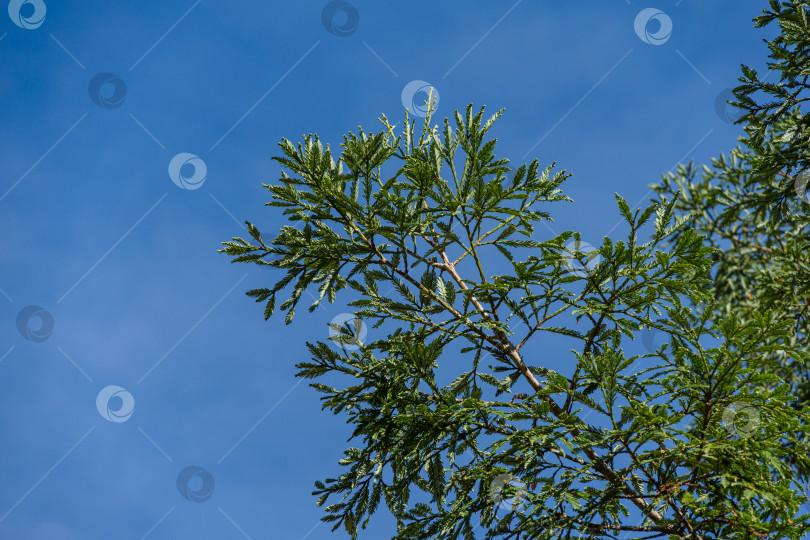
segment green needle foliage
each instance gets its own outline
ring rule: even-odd
[[[729,309],[716,276],[721,253],[678,197],[664,198],[635,211],[617,194],[617,209],[627,227],[627,238],[584,251],[578,233],[570,231],[545,239],[536,229],[556,205],[569,200],[560,188],[570,175],[535,161],[515,167],[495,154],[496,141],[486,135],[501,111],[487,119],[471,105],[440,126],[431,125],[432,102],[420,130],[407,114],[399,136],[383,115],[383,131],[345,134],[338,158],[312,134],[297,145],[282,139],[280,185],[264,185],[288,222],[271,241],[248,221],[249,237],[222,243],[232,261],[266,265],[284,273],[273,286],[246,292],[265,306],[265,319],[275,313],[278,294],[289,325],[304,291],[314,290],[310,313],[326,297],[331,304],[343,290],[358,321],[367,321],[376,340],[364,343],[353,325],[341,326],[339,343],[306,343],[311,359],[297,364],[299,377],[343,382],[337,387],[314,381],[326,408],[349,419],[357,446],[346,449],[340,476],[315,482],[318,505],[329,503],[324,520],[356,537],[383,504],[397,520],[396,539],[481,538],[537,538],[800,539],[810,528],[799,472],[810,467],[805,422],[810,407],[797,405],[792,382],[781,376],[784,359],[807,363],[806,345],[796,338],[796,319],[785,316],[780,303],[759,302],[754,309]],[[640,355],[642,335],[664,333],[667,343]],[[545,342],[564,343],[569,351],[562,359],[537,354]]]
[[[810,0],[772,1],[769,9],[755,19],[755,26],[779,25],[779,35],[767,44],[769,51],[768,73],[762,76],[750,67],[742,66],[741,84],[735,90],[732,104],[742,113],[736,123],[743,125],[745,134],[729,155],[720,155],[708,167],[680,166],[676,173],[666,176],[655,189],[664,196],[681,193],[676,205],[679,215],[691,214],[690,227],[702,234],[716,250],[710,274],[716,302],[708,316],[715,321],[734,316],[746,326],[766,311],[772,312],[779,323],[791,325],[793,329],[789,336],[771,335],[768,342],[777,347],[764,359],[751,359],[789,383],[797,411],[810,402],[810,366],[804,356],[793,355],[779,348],[779,343],[807,351],[810,301],[810,194],[807,190],[810,171],[810,115],[802,113],[802,104],[810,100]],[[810,470],[799,468],[805,478],[810,477]]]

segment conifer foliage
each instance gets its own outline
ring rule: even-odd
[[[769,53],[768,72],[761,75],[753,68],[743,65],[740,84],[734,91],[735,101],[730,103],[740,111],[737,123],[745,129],[739,145],[729,153],[719,155],[710,165],[699,168],[690,164],[665,177],[655,189],[664,196],[681,193],[676,206],[679,214],[694,216],[690,223],[716,250],[711,275],[714,292],[718,300],[712,318],[725,318],[732,312],[744,323],[767,308],[782,321],[792,324],[795,331],[787,338],[789,345],[807,350],[807,339],[810,334],[810,259],[808,255],[810,239],[810,116],[801,109],[810,98],[810,0],[772,1],[755,21],[755,26],[779,25],[779,35],[767,43]],[[763,365],[791,384],[797,410],[810,402],[810,366],[804,359],[776,349]],[[775,334],[770,340],[777,344],[782,338]]]
[[[368,324],[368,340],[359,339],[351,323],[338,329],[347,348],[323,341],[307,342],[309,360],[298,364],[298,376],[313,380],[325,407],[351,422],[355,447],[346,448],[339,475],[314,483],[318,505],[327,504],[324,519],[357,538],[374,513],[384,509],[397,519],[396,539],[538,538],[799,539],[810,527],[810,516],[802,513],[801,471],[810,467],[803,417],[810,408],[796,403],[794,383],[784,380],[783,361],[807,362],[806,345],[796,337],[796,318],[784,314],[777,303],[759,302],[754,310],[731,308],[716,270],[724,256],[684,202],[698,196],[724,201],[725,190],[679,197],[671,178],[648,208],[634,210],[617,194],[617,212],[625,222],[626,237],[585,251],[578,232],[548,235],[542,225],[567,198],[562,189],[570,174],[536,160],[514,167],[496,152],[496,140],[487,134],[502,111],[489,116],[472,106],[433,126],[431,99],[421,127],[406,114],[399,136],[384,115],[381,131],[345,134],[337,156],[313,134],[297,144],[281,140],[281,183],[265,186],[287,222],[271,240],[248,221],[249,236],[222,243],[232,261],[263,265],[279,276],[272,286],[248,291],[270,318],[278,307],[289,324],[305,291],[313,295],[310,313],[326,298],[331,304],[344,297],[357,319]],[[552,360],[540,353],[544,339],[565,342],[568,353]],[[786,2],[803,8],[784,20],[806,32],[806,2]],[[666,342],[649,352],[640,346],[643,334],[665,334]],[[753,179],[768,175],[768,167],[752,157]],[[776,116],[774,130],[791,127]],[[769,120],[752,109],[747,119]],[[795,119],[787,105],[778,114]],[[743,280],[747,269],[728,273]]]

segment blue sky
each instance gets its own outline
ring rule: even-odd
[[[278,316],[265,323],[260,307],[242,293],[279,278],[263,268],[228,264],[219,243],[244,233],[241,223],[248,218],[270,236],[284,223],[260,184],[278,180],[277,141],[317,132],[336,149],[342,134],[360,125],[376,131],[381,112],[397,123],[404,115],[402,91],[413,80],[427,81],[439,91],[439,118],[472,103],[506,111],[491,132],[499,139],[498,154],[519,163],[536,157],[573,173],[565,188],[576,203],[557,205],[555,232],[572,229],[596,246],[604,235],[621,235],[613,192],[620,192],[632,205],[649,197],[647,186],[680,161],[704,161],[733,147],[741,130],[716,114],[715,97],[736,83],[740,62],[766,73],[764,39],[775,30],[753,30],[751,20],[766,3],[698,0],[553,2],[387,2],[355,1],[334,13],[332,33],[323,24],[324,1],[219,3],[210,1],[81,3],[31,2],[19,6],[21,17],[0,19],[0,222],[5,248],[0,264],[0,478],[0,538],[241,538],[306,539],[346,538],[342,531],[331,534],[310,494],[315,480],[335,475],[350,429],[342,419],[320,410],[319,394],[294,378],[294,364],[306,359],[305,341],[326,340],[329,321],[347,310],[343,298],[310,314],[302,307],[289,327]],[[205,164],[205,179],[183,190],[169,178],[169,162],[183,152]],[[640,38],[633,26],[638,12],[652,6],[673,24],[671,34],[654,45],[659,23],[651,21]],[[130,395],[134,404],[130,416],[107,421],[96,405],[98,394],[109,385],[113,412]],[[196,503],[180,496],[177,475],[188,466],[200,467],[190,491],[208,499]],[[391,538],[394,522],[381,511],[360,538]],[[37,337],[38,317],[18,323],[18,315],[33,304],[54,324]]]

